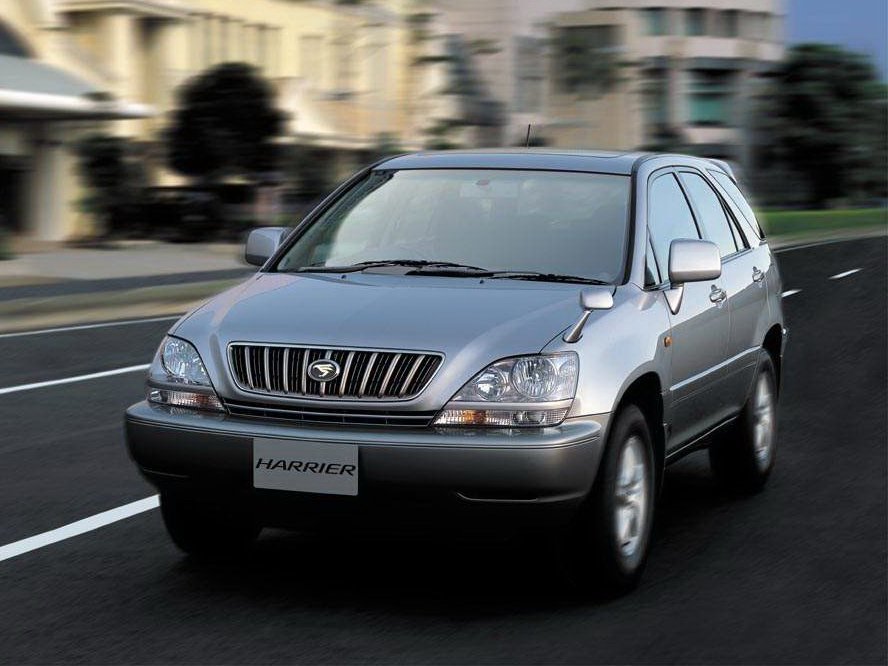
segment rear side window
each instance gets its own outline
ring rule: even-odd
[[[757,238],[763,238],[764,235],[751,207],[742,193],[739,188],[730,177],[721,172],[714,171],[709,172],[721,187],[739,211],[741,217],[747,224],[747,228],[753,232]]]
[[[716,243],[722,257],[730,255],[736,252],[738,248],[730,222],[718,196],[712,188],[703,177],[695,173],[683,172],[681,178],[687,189],[690,197],[693,201],[700,216],[700,220],[706,238]]]
[[[700,238],[690,207],[674,175],[670,173],[656,178],[650,186],[649,195],[649,213],[648,220],[653,247],[657,263],[664,268],[664,272],[668,272],[669,249],[672,241],[678,239],[696,239]]]

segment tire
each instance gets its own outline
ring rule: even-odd
[[[569,581],[585,592],[597,592],[607,596],[619,596],[636,587],[642,575],[648,557],[655,507],[656,479],[651,434],[646,420],[639,407],[629,404],[619,411],[611,430],[595,484],[570,529],[564,554],[564,562]]]
[[[170,537],[176,546],[187,554],[206,559],[223,559],[244,553],[261,531],[261,527],[245,512],[224,503],[211,501],[186,495],[162,493],[161,498],[161,511],[165,526]]]
[[[745,494],[752,494],[762,490],[775,464],[777,438],[776,440],[778,392],[773,361],[767,352],[761,351],[752,392],[736,421],[724,432],[716,436],[709,448],[710,465],[715,477],[730,490]]]

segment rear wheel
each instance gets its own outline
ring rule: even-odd
[[[175,545],[186,553],[205,558],[217,558],[222,559],[245,551],[258,535],[261,529],[247,512],[223,502],[216,502],[187,495],[163,493],[161,497],[161,512],[168,533]]]
[[[640,579],[648,556],[654,513],[655,475],[650,431],[641,410],[634,405],[628,405],[619,412],[612,428],[594,487],[571,529],[565,554],[565,563],[570,580],[586,589],[602,591],[606,594],[622,594],[634,588]]]
[[[774,466],[776,453],[777,393],[776,373],[770,355],[762,350],[752,393],[736,421],[724,433],[717,435],[709,449],[710,464],[715,475],[724,484],[733,490],[748,493],[757,492],[763,488]]]

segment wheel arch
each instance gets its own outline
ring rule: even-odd
[[[625,405],[633,404],[641,410],[647,422],[651,433],[656,471],[657,487],[661,486],[665,463],[666,435],[664,425],[664,410],[661,379],[655,371],[648,371],[632,380],[625,389],[618,400],[613,412],[615,417]]]
[[[774,324],[767,332],[762,343],[762,347],[770,356],[775,369],[778,390],[780,389],[782,381],[782,344],[783,332],[781,324]]]

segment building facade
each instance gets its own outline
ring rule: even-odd
[[[558,14],[582,9],[588,4],[585,0],[435,0],[429,4],[438,17],[436,28],[439,34],[449,37],[454,50],[462,50],[477,82],[476,95],[496,107],[492,112],[495,116],[470,139],[475,146],[523,145],[528,123],[538,126],[546,124],[548,22]]]
[[[186,80],[216,64],[234,61],[252,63],[269,82],[288,121],[280,145],[309,146],[340,177],[366,161],[383,139],[409,150],[435,143],[436,128],[454,128],[452,144],[468,146],[523,145],[528,123],[533,125],[532,142],[565,147],[680,150],[743,161],[749,100],[759,76],[783,56],[783,0],[367,0],[356,2],[321,0],[0,0],[0,226],[37,238],[57,240],[89,232],[90,220],[77,204],[83,197],[72,149],[79,137],[100,130],[131,138],[144,152],[152,185],[177,186],[185,181],[164,167],[162,136],[176,102],[176,90]]]
[[[63,17],[49,0],[0,0],[0,228],[45,239],[59,239],[76,233],[80,193],[74,161],[70,148],[74,140],[86,130],[111,121],[142,118],[153,113],[149,107],[131,98],[108,95],[105,88],[94,78],[91,64],[83,60],[63,37],[65,26]]]
[[[21,51],[25,60],[68,81],[67,89],[82,99],[99,98],[118,100],[119,108],[105,105],[66,123],[33,127],[38,112],[25,109],[14,118],[0,109],[0,188],[17,190],[10,197],[27,202],[8,206],[2,224],[17,232],[45,239],[62,239],[88,230],[88,221],[77,211],[80,192],[71,149],[78,136],[100,129],[133,139],[145,149],[153,185],[178,185],[184,181],[163,167],[162,132],[175,105],[175,90],[189,78],[217,64],[234,61],[252,63],[275,89],[278,106],[289,120],[281,144],[301,143],[327,150],[326,157],[336,162],[339,176],[355,167],[383,135],[403,146],[418,147],[422,129],[421,110],[410,65],[413,57],[408,18],[412,0],[381,0],[359,3],[342,3],[331,0],[109,0],[0,0],[0,57]],[[0,94],[20,92],[22,76],[5,77],[0,62]],[[45,168],[41,141],[47,141],[57,159],[51,169]],[[28,184],[36,179],[54,183],[53,196]],[[30,200],[53,208],[38,216]],[[53,135],[47,139],[31,139],[34,132]],[[17,169],[3,168],[4,161]]]
[[[759,81],[784,55],[783,0],[590,0],[585,10],[558,14],[551,23],[546,136],[551,145],[616,149],[644,148],[677,151],[744,162],[747,157],[749,104]]]

